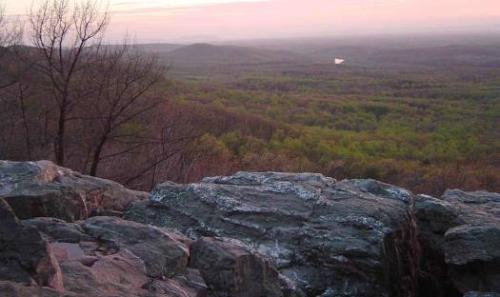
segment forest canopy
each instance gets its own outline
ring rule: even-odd
[[[345,46],[332,39],[314,43],[294,41],[289,43],[219,46],[203,44],[175,45],[106,44],[105,32],[110,19],[105,7],[91,0],[77,2],[48,0],[37,3],[23,23],[7,22],[4,13],[0,13],[0,158],[15,160],[48,159],[86,174],[113,179],[137,189],[148,189],[160,181],[193,182],[206,176],[231,174],[239,170],[317,172],[337,178],[372,178],[403,186],[418,192],[438,195],[448,188],[500,191],[500,78],[498,45],[485,40],[472,46],[459,43],[439,47],[423,44],[418,47],[383,47],[384,41]],[[336,65],[331,61],[332,52],[347,57],[344,64]]]

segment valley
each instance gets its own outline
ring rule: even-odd
[[[196,119],[196,128],[203,131],[195,146],[208,152],[220,167],[207,169],[212,174],[231,174],[238,170],[312,171],[339,178],[373,178],[407,187],[415,191],[440,195],[445,189],[456,187],[471,189],[482,188],[499,191],[500,134],[498,129],[500,118],[500,67],[500,49],[486,38],[473,42],[466,38],[449,38],[442,41],[430,37],[414,45],[402,40],[377,40],[364,43],[350,41],[325,40],[301,44],[297,41],[281,41],[230,46],[199,44],[177,47],[172,51],[158,53],[159,57],[170,65],[169,78],[174,86],[169,98],[182,109],[189,110]],[[207,175],[194,169],[183,181],[192,181]],[[333,57],[343,57],[348,60],[342,65],[335,65]]]

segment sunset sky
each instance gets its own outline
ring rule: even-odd
[[[112,22],[109,29],[108,39],[117,39],[127,33],[138,41],[148,42],[189,41],[211,41],[235,39],[323,36],[332,36],[342,34],[365,34],[415,32],[455,32],[500,31],[500,0],[149,0],[145,1],[127,0],[111,0],[109,7],[112,14]],[[3,0],[9,14],[24,14],[29,8],[32,0]]]

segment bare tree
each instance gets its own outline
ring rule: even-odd
[[[88,142],[92,143],[89,174],[95,176],[101,161],[127,153],[135,148],[151,144],[152,140],[140,133],[140,125],[137,121],[154,109],[165,100],[162,96],[155,94],[153,87],[162,80],[166,70],[157,60],[154,56],[149,56],[135,50],[126,43],[119,46],[108,46],[96,53],[98,57],[93,65],[85,76],[88,81],[85,85],[89,85],[93,91],[90,95],[86,95],[87,110],[91,112],[85,119],[89,120],[88,126],[92,128],[92,139]],[[111,141],[120,143],[121,150],[115,151],[107,156],[103,155],[104,147]]]
[[[81,71],[86,67],[89,62],[85,57],[89,51],[95,51],[99,49],[102,43],[102,39],[108,20],[108,15],[106,11],[102,12],[100,2],[96,0],[81,0],[72,4],[67,0],[45,0],[39,6],[32,8],[29,17],[33,45],[39,50],[41,58],[36,66],[49,82],[52,95],[57,107],[56,131],[54,139],[54,150],[56,162],[63,166],[65,162],[65,150],[66,128],[72,112],[77,104],[79,99],[74,89],[74,85],[78,83],[78,77]]]

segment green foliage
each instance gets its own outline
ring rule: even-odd
[[[222,130],[213,129],[209,126],[199,127],[211,135],[210,142],[215,141],[237,160],[239,169],[304,171],[318,171],[338,177],[365,177],[381,179],[419,190],[430,179],[434,184],[454,182],[462,177],[446,178],[447,174],[475,174],[477,180],[484,177],[484,184],[498,184],[498,178],[491,177],[499,172],[490,162],[497,159],[500,149],[500,90],[497,86],[500,74],[495,79],[463,81],[451,75],[436,75],[432,73],[383,73],[366,71],[360,72],[348,69],[332,78],[325,76],[304,77],[300,75],[264,75],[247,77],[236,81],[178,82],[181,87],[177,95],[182,101],[214,108],[235,115],[236,121]],[[478,171],[479,164],[484,164],[483,171]],[[442,186],[436,186],[440,191]]]

